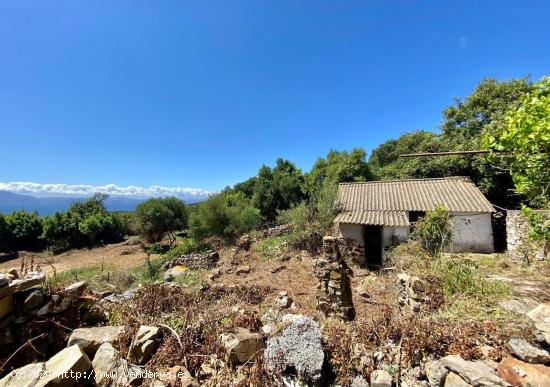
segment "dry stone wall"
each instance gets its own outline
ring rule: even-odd
[[[524,261],[541,260],[545,259],[544,245],[531,241],[528,236],[530,227],[526,218],[517,210],[508,210],[506,220],[507,248],[509,256],[514,260],[522,262]]]
[[[317,291],[317,309],[322,312],[325,316],[333,316],[345,320],[349,320],[353,319],[355,314],[352,299],[350,283],[350,270],[341,256],[338,245],[338,240],[330,236],[323,237],[323,244],[322,257],[314,260],[314,273],[318,280]]]

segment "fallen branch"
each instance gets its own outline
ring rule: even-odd
[[[4,368],[18,352],[27,346],[33,344],[31,344],[33,341],[43,337],[47,335],[47,333],[43,333],[38,336],[35,337],[28,340],[17,349],[0,367],[0,371],[1,373],[4,369]]]

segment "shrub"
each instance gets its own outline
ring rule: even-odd
[[[76,213],[66,212],[57,212],[52,216],[46,217],[43,221],[43,232],[42,237],[46,242],[48,246],[52,248],[54,252],[58,252],[66,250],[72,247],[79,247],[82,242],[82,238],[79,227],[80,218]]]
[[[295,236],[295,243],[298,247],[305,248],[309,250],[317,250],[321,245],[323,236],[330,230],[333,225],[333,221],[339,210],[339,206],[336,200],[337,194],[337,184],[327,184],[308,202],[302,202],[288,210],[280,211],[278,219],[280,223],[291,223]]]
[[[174,238],[172,233],[187,226],[187,210],[185,204],[177,198],[152,198],[138,205],[135,212],[136,220],[139,226],[140,234],[147,242],[151,243],[160,241],[168,232],[173,242]]]
[[[80,222],[78,228],[84,239],[86,244],[91,247],[100,244],[114,242],[122,239],[123,235],[122,230],[122,226],[117,217],[110,214],[102,214],[98,213],[98,214],[89,215]]]
[[[16,211],[6,217],[7,228],[9,229],[8,243],[7,243],[10,248],[17,249],[37,250],[41,248],[42,244],[40,237],[42,234],[42,222],[37,213],[35,212],[30,213],[25,211]]]
[[[198,205],[195,212],[191,213],[189,221],[190,232],[191,236],[200,240],[210,236],[218,236],[230,240],[235,238],[235,237],[251,230],[259,224],[260,220],[260,214],[258,209],[254,208],[242,193],[232,193],[230,194],[220,194],[212,196],[206,201]]]
[[[431,256],[436,257],[448,246],[451,241],[452,233],[452,226],[450,222],[450,216],[447,210],[443,207],[437,207],[435,210],[427,212],[425,217],[421,218],[415,223],[412,238],[418,241],[421,245]]]
[[[0,253],[3,249],[7,249],[7,245],[9,240],[9,230],[7,222],[4,215],[0,213]]]

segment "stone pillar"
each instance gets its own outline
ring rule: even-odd
[[[522,215],[521,211],[515,210],[507,210],[506,223],[507,247],[509,257],[518,262],[525,262],[535,260],[545,260],[545,254],[544,245],[541,243],[534,242],[529,239],[529,231],[530,227],[526,218]]]
[[[331,236],[324,236],[323,243],[322,256],[314,261],[314,272],[319,281],[317,287],[317,309],[322,312],[325,316],[333,316],[345,320],[349,320],[353,319],[355,314],[352,299],[349,274],[350,276],[350,271],[340,254],[338,246],[338,240]]]

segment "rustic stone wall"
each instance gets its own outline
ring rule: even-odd
[[[406,314],[410,312],[416,313],[420,311],[421,305],[425,302],[426,296],[425,297],[426,287],[425,282],[418,277],[410,275],[406,273],[402,273],[397,276],[397,283],[399,291],[399,298],[398,302],[401,313]]]
[[[353,319],[355,314],[352,300],[352,296],[350,284],[350,271],[344,260],[342,259],[338,245],[338,239],[331,236],[325,236],[323,239],[322,257],[314,260],[314,272],[319,281],[317,287],[317,309],[322,312],[325,316],[333,316],[345,320],[349,320]]]
[[[338,246],[343,256],[350,259],[354,261],[361,266],[365,266],[365,255],[364,244],[356,240],[349,238],[339,238],[337,242],[338,242]]]
[[[545,259],[544,252],[544,247],[542,244],[531,241],[528,236],[529,230],[529,225],[527,219],[517,210],[507,210],[506,225],[507,245],[508,255],[514,260],[523,262],[524,261],[541,260]]]

